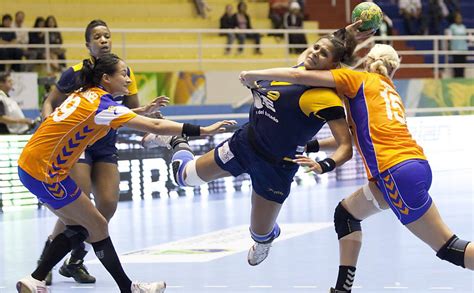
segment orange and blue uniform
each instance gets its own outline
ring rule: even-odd
[[[81,192],[69,175],[70,170],[87,147],[107,135],[110,129],[116,129],[136,116],[130,109],[115,102],[112,96],[102,89],[95,87],[82,92],[76,92],[70,95],[66,101],[49,116],[44,121],[26,145],[18,161],[20,179],[25,186],[43,202],[57,209],[75,200]]]
[[[115,146],[117,136],[117,132],[113,129],[111,129],[108,134],[86,149],[84,153],[80,158],[78,162],[91,165],[95,162],[117,163],[117,150]],[[81,82],[80,77],[84,63],[81,62],[70,67],[65,71],[62,74],[56,85],[57,89],[62,93],[69,94],[81,88]],[[128,98],[128,96],[134,95],[138,93],[137,83],[133,71],[128,66],[127,70],[127,74],[130,78],[131,82],[128,87],[129,92],[127,96],[114,97],[114,101],[121,103]]]
[[[428,193],[431,182],[431,170],[422,149],[412,137],[407,127],[403,103],[392,82],[389,78],[375,73],[361,72],[348,69],[331,70],[338,94],[345,97],[345,103],[350,127],[355,139],[355,144],[363,160],[369,180],[374,180],[384,194],[387,201],[395,213],[404,224],[412,222],[422,216],[431,205],[431,198]]]

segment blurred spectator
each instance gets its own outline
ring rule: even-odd
[[[207,18],[207,13],[211,11],[211,9],[207,3],[206,0],[194,0],[196,8],[198,15],[202,17],[203,18]]]
[[[53,69],[60,72],[61,68],[66,68],[65,59],[66,59],[65,54],[65,49],[63,48],[58,47],[54,47],[50,49],[50,55],[52,60],[62,60],[61,64],[56,63],[58,62],[54,62],[52,63]],[[62,36],[60,32],[58,31],[54,31],[56,32],[49,32],[49,43],[52,45],[62,45],[63,43]],[[48,16],[46,19],[46,27],[49,28],[57,28],[57,22],[54,16]]]
[[[447,19],[449,23],[451,23],[455,22],[455,14],[459,12],[460,10],[459,0],[444,0],[444,3],[447,9],[449,14]]]
[[[40,45],[44,45],[45,43],[45,33],[41,31],[32,31],[34,32],[29,32],[29,44]],[[35,59],[40,60],[44,60],[45,58],[45,49],[43,48],[31,48],[28,50],[35,52]],[[34,28],[44,28],[45,26],[45,19],[42,17],[37,17],[34,24]]]
[[[247,12],[247,7],[246,3],[242,1],[238,3],[237,9],[238,7],[238,12],[233,15],[233,21],[238,29],[252,29],[250,18]],[[256,46],[255,51],[254,49],[255,54],[261,54],[260,43],[260,38],[261,38],[259,33],[239,33],[236,35],[239,43],[238,54],[241,54],[243,50],[243,45],[245,38],[250,39],[254,39]]]
[[[404,20],[405,26],[407,33],[411,35],[417,35],[420,31],[420,21],[422,6],[421,0],[399,0],[399,7],[400,13]]]
[[[20,48],[0,48],[0,60],[21,60],[23,53]],[[10,32],[0,32],[0,44],[5,44],[12,45],[17,44],[16,33],[12,31]],[[9,14],[5,14],[2,18],[2,23],[1,27],[6,28],[12,28],[13,17]],[[12,64],[10,68],[14,71],[20,71],[20,64]],[[0,71],[5,71],[5,65],[0,63]]]
[[[27,31],[25,30],[18,30],[16,31],[15,31],[17,43],[20,44],[25,45],[29,44],[29,35]],[[25,17],[25,15],[23,11],[18,11],[15,15],[15,19],[13,25],[14,28],[24,28],[23,25]],[[36,55],[37,54],[33,51],[32,51],[27,48],[21,48],[23,56],[24,56],[28,59],[35,59]],[[32,71],[34,65],[30,64],[26,64],[22,66],[22,71]]]
[[[467,31],[465,26],[463,23],[462,16],[460,12],[456,12],[454,16],[454,23],[451,24],[449,28],[449,33],[454,36],[467,36]],[[450,45],[450,49],[456,51],[468,51],[468,45],[467,38],[463,40],[451,40]],[[467,56],[464,54],[452,54],[453,63],[463,64],[466,63]],[[454,77],[464,78],[464,74],[465,68],[463,67],[454,68]]]
[[[233,20],[233,8],[232,4],[228,4],[225,8],[225,12],[220,19],[220,29],[233,29],[237,26],[236,25]],[[230,53],[232,43],[234,42],[235,37],[234,33],[223,33],[222,36],[226,36],[227,38],[227,47],[225,48],[225,52],[224,52],[226,55]]]
[[[391,36],[393,33],[393,23],[391,19],[384,13],[383,12],[383,17],[381,26],[380,27],[376,32],[375,35],[378,36],[384,37]],[[392,42],[388,41],[380,40],[382,41],[377,41],[376,43],[386,44],[390,44]]]
[[[303,15],[302,15],[300,6],[297,1],[290,3],[290,8],[289,12],[285,16],[283,25],[285,29],[303,29]],[[305,50],[307,46],[307,42],[305,34],[290,33],[289,36],[289,41],[290,47],[288,52],[296,54],[300,54]],[[305,45],[300,48],[293,48],[292,45]]]
[[[426,11],[423,15],[424,16],[422,22],[423,22],[422,29],[425,35],[431,34],[432,35],[438,35],[442,34],[441,24],[442,20],[448,16],[448,11],[443,1],[444,0],[428,0]]]
[[[17,102],[10,98],[8,94],[13,88],[13,81],[11,77],[10,73],[1,72],[0,75],[0,134],[22,134],[33,128],[35,125],[35,121],[30,119],[25,118],[23,112],[19,106]]]
[[[272,23],[272,28],[275,29],[282,29],[284,20],[285,14],[287,14],[289,10],[289,0],[269,0],[269,17]],[[281,38],[283,38],[283,34],[269,34],[269,36],[273,36]]]

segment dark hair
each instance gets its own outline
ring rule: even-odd
[[[53,27],[57,28],[57,21],[55,17],[51,15],[47,17],[45,21],[45,26],[48,26],[48,22],[49,20],[53,20],[54,21],[54,25]]]
[[[42,17],[37,17],[35,20],[34,27],[37,28],[39,27],[39,23],[42,21],[43,22],[45,22],[45,19]],[[46,26],[46,23],[45,24]]]
[[[348,64],[352,63],[353,59],[353,55],[357,44],[356,40],[352,34],[347,33],[345,29],[340,29],[334,33],[323,37],[321,39],[325,38],[329,40],[332,44],[334,48],[332,52],[333,56],[333,61],[338,63],[342,62]]]
[[[6,82],[7,79],[11,76],[10,72],[0,72],[0,83],[2,83]]]
[[[100,85],[100,83],[104,74],[113,75],[117,70],[116,64],[117,65],[121,59],[117,55],[110,53],[108,53],[101,56],[100,58],[92,60],[93,59],[87,59],[83,60],[83,66],[80,77],[81,83],[83,90],[89,89],[89,88]]]
[[[6,20],[10,20],[11,22],[13,19],[11,15],[9,14],[4,14],[2,18],[2,24],[3,26],[3,22]]]
[[[90,41],[90,34],[91,34],[93,29],[98,26],[104,26],[108,28],[107,23],[106,25],[105,21],[99,19],[93,20],[87,25],[85,32],[85,39],[88,44]]]

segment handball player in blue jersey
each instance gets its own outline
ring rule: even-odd
[[[86,149],[71,171],[71,176],[82,190],[88,195],[93,193],[96,206],[102,215],[109,221],[115,213],[119,197],[119,190],[120,176],[117,163],[118,156],[116,145],[117,130],[111,129],[108,134]],[[82,62],[67,69],[62,75],[43,105],[42,116],[46,118],[66,99],[68,95],[81,87],[80,77],[83,67]],[[87,26],[85,32],[85,41],[92,62],[103,55],[111,52],[112,45],[111,38],[111,33],[106,23],[101,20],[93,20]],[[95,283],[95,278],[89,274],[83,263],[87,251],[82,244],[71,252],[71,257],[65,261],[59,270],[60,275],[71,277],[78,283]],[[140,107],[139,104],[137,84],[132,70],[128,66],[127,74],[131,80],[128,95],[114,98],[116,102],[122,103],[136,113],[141,115],[155,111],[160,106],[166,105],[168,97],[159,97],[146,106]],[[64,224],[58,220],[53,232],[48,238],[42,253],[53,239],[65,229]],[[51,284],[52,274],[49,274],[46,280],[47,284]],[[105,174],[108,180],[103,180]]]
[[[237,176],[243,173],[249,173],[252,183],[252,200],[250,234],[255,243],[249,250],[248,261],[251,266],[258,265],[267,257],[272,241],[280,235],[280,229],[276,221],[283,203],[289,194],[292,181],[299,167],[297,163],[305,149],[306,144],[327,123],[337,142],[337,148],[332,155],[316,164],[311,170],[320,174],[328,172],[341,165],[352,157],[352,144],[351,137],[346,121],[342,101],[332,89],[303,86],[271,80],[260,80],[252,91],[254,102],[250,110],[250,121],[235,132],[232,137],[220,144],[214,149],[196,159],[184,137],[174,137],[170,143],[173,150],[172,166],[176,183],[181,186],[197,186],[216,179],[228,176]],[[352,55],[355,41],[348,41],[343,30],[319,39],[303,56],[302,62],[296,67],[300,70],[329,69],[339,67],[340,63]],[[145,136],[144,145],[153,146],[154,135]],[[311,151],[318,147],[313,145]]]

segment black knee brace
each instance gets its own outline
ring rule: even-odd
[[[69,240],[71,245],[71,248],[74,249],[77,247],[84,241],[88,238],[89,234],[87,230],[87,229],[82,226],[78,225],[68,225],[67,224],[66,229],[63,233]]]
[[[458,266],[465,268],[464,258],[465,252],[467,245],[471,242],[459,239],[456,235],[453,235],[439,250],[436,255],[441,259],[452,263]]]
[[[334,221],[335,229],[339,239],[356,231],[361,231],[361,223],[360,225],[361,220],[354,218],[343,206],[341,201],[335,209],[334,217]]]

